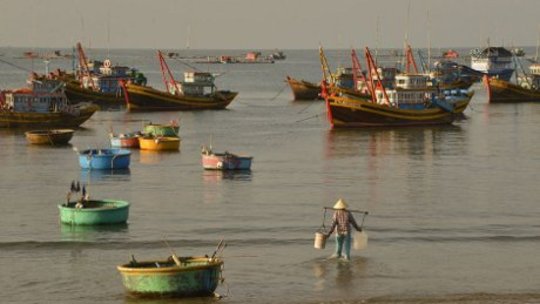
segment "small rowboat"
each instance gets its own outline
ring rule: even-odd
[[[253,157],[249,156],[242,156],[230,153],[226,151],[223,153],[215,153],[209,148],[203,145],[202,152],[202,164],[204,169],[213,170],[250,170]]]
[[[121,134],[115,135],[112,132],[110,135],[110,139],[111,147],[120,148],[138,148],[139,146],[139,140],[140,134],[136,133]]]
[[[180,138],[176,137],[165,137],[157,136],[159,137],[147,136],[139,137],[139,141],[140,149],[143,150],[166,151],[178,151],[180,147]]]
[[[105,199],[106,200],[90,200],[82,203],[82,208],[77,208],[77,202],[71,202],[64,204],[59,204],[58,207],[60,211],[60,219],[61,223],[75,225],[93,225],[116,224],[126,223],[129,213],[129,203],[125,201]]]
[[[163,261],[144,261],[140,262],[134,261],[116,267],[122,277],[123,284],[127,292],[132,295],[147,297],[183,297],[212,296],[220,281],[223,266],[223,262],[220,258],[197,257],[177,257],[175,256]],[[175,263],[174,258],[180,263]]]
[[[130,150],[113,148],[114,149],[92,149],[84,150],[79,153],[79,163],[82,169],[125,169],[129,167],[130,161],[130,157],[131,153]]]
[[[54,129],[50,130],[36,130],[25,132],[25,135],[28,142],[32,144],[43,145],[66,145],[71,139],[73,135],[74,131],[73,129]]]

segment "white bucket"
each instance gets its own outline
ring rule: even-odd
[[[319,249],[324,249],[325,247],[326,240],[326,236],[325,234],[320,232],[317,232],[315,233],[314,248]]]
[[[366,232],[364,231],[356,231],[354,234],[353,238],[354,238],[353,244],[353,248],[356,250],[362,250],[366,248],[367,246],[368,240],[368,236]]]

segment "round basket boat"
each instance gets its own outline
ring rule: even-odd
[[[83,203],[83,208],[77,208],[77,203],[73,202],[58,205],[60,212],[60,219],[61,223],[75,225],[96,225],[119,224],[126,223],[129,215],[129,202],[118,200],[104,199],[106,200],[90,200]]]
[[[178,266],[172,258],[164,261],[150,261],[138,262],[134,261],[117,267],[122,277],[123,285],[128,293],[135,296],[150,297],[183,297],[212,296],[219,283],[221,278],[223,261],[217,258],[211,259],[207,257],[178,257],[179,264]]]
[[[34,130],[25,132],[26,139],[29,143],[39,145],[66,145],[71,139],[75,130],[69,129],[52,129],[50,130]]]
[[[115,148],[111,149],[92,149],[84,150],[79,153],[79,163],[82,169],[125,169],[129,167],[130,163],[130,159],[131,151],[124,149],[118,149]]]
[[[141,150],[167,151],[178,151],[180,148],[180,144],[181,140],[177,137],[161,137],[139,137],[139,145]]]

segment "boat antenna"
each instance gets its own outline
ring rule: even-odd
[[[110,12],[111,11],[107,10],[107,58],[110,58]]]
[[[381,16],[377,15],[376,20],[376,40],[375,57],[375,61],[377,64],[378,58],[379,49],[380,41],[380,17]]]
[[[427,30],[427,34],[428,50],[427,69],[428,74],[431,70],[431,26],[430,9],[430,5],[431,3],[428,4],[427,13],[427,21],[426,19],[427,25],[426,24]]]
[[[190,49],[190,45],[191,29],[191,25],[188,25],[187,31],[186,46],[186,50],[189,50]]]
[[[534,61],[537,62],[538,62],[538,53],[540,50],[540,24],[538,24],[538,40],[536,42],[536,55],[534,57]]]

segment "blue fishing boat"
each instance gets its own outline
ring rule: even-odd
[[[129,167],[130,162],[130,158],[131,152],[125,149],[89,149],[79,152],[79,163],[82,169],[125,169]]]

